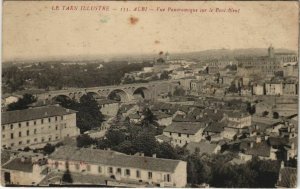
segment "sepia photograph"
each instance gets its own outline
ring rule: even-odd
[[[1,95],[2,99],[1,114],[1,185],[5,187],[74,187],[169,188],[297,188],[298,129],[299,53],[299,2],[295,1],[101,1],[48,1],[4,0],[2,4],[2,65]]]

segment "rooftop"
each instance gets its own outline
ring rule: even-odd
[[[19,122],[32,120],[50,117],[56,116],[60,116],[70,114],[76,113],[76,111],[67,109],[60,106],[52,105],[50,106],[45,106],[27,109],[23,110],[19,110],[13,111],[2,112],[1,117],[2,115],[2,125],[5,124],[14,123]]]
[[[173,172],[176,168],[180,161],[178,160],[174,160],[158,158],[148,157],[136,156],[132,156],[120,153],[113,151],[108,151],[96,149],[81,148],[77,148],[73,147],[64,146],[59,148],[53,153],[49,157],[49,159],[60,160],[65,160],[67,159],[71,161],[82,161],[93,164],[99,164],[115,166],[127,167],[136,168],[155,171],[168,172]]]
[[[195,134],[201,129],[205,129],[206,126],[205,123],[197,122],[173,122],[172,124],[164,129],[164,132],[172,132],[176,133],[191,134]]]
[[[190,151],[190,153],[194,153],[196,150],[197,149],[199,150],[199,154],[205,154],[203,153],[209,154],[213,154],[215,150],[218,146],[217,144],[210,143],[203,141],[199,141],[201,142],[191,142],[187,145],[186,149]]]

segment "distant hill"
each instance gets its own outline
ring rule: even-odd
[[[233,59],[234,57],[249,56],[265,56],[269,53],[268,52],[266,48],[250,48],[246,49],[236,49],[232,50],[226,49],[222,49],[208,50],[196,52],[184,53],[170,54],[171,59],[175,58],[179,58],[192,59],[202,60],[214,58],[216,59],[223,58]],[[275,49],[275,53],[295,53],[297,52],[293,51],[286,49]]]
[[[88,64],[91,63],[107,63],[117,61],[122,61],[135,62],[137,63],[145,61],[151,61],[158,58],[158,54],[125,54],[121,55],[110,55],[95,57],[97,56],[89,57],[81,56],[69,58],[59,58],[48,60],[29,60],[16,62],[9,62],[2,64],[2,67],[10,66],[14,63],[18,65],[22,64],[38,63],[36,62],[45,63],[57,63],[62,62],[66,63],[83,62]],[[217,59],[224,58],[233,59],[234,57],[247,56],[266,56],[268,52],[267,53],[267,48],[250,48],[246,49],[236,49],[232,50],[228,49],[217,49],[200,51],[183,53],[169,53],[170,59],[179,59],[196,60]],[[297,53],[291,50],[285,49],[275,49],[275,53]]]

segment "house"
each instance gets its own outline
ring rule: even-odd
[[[227,115],[227,119],[229,123],[228,125],[231,127],[230,125],[231,125],[236,128],[239,129],[246,127],[251,126],[251,116],[248,112],[236,111],[227,111],[225,114]]]
[[[275,187],[278,188],[296,188],[297,186],[297,168],[291,167],[285,167],[284,165],[284,161],[283,163],[282,161],[281,166],[278,179],[276,184]]]
[[[197,142],[201,141],[202,138],[203,140],[203,133],[204,129],[208,126],[206,124],[199,122],[173,122],[170,126],[166,127],[163,131],[163,135],[170,137],[172,145],[176,146],[177,145],[182,147],[190,142]]]
[[[162,126],[168,126],[172,123],[172,119],[173,119],[172,115],[167,114],[162,112],[153,112],[154,115],[157,120],[156,120],[159,125]]]
[[[45,158],[43,158],[40,156],[20,156],[22,157],[17,157],[13,158],[2,166],[1,172],[2,180],[3,180],[5,184],[21,185],[28,186],[32,186],[36,185],[46,176],[47,170],[47,165],[46,167],[47,162]]]
[[[279,81],[269,81],[265,83],[266,96],[267,95],[283,95],[283,83]]]
[[[141,121],[142,117],[138,112],[134,113],[133,113],[129,115],[128,114],[129,121],[132,123],[139,123]]]
[[[108,99],[99,99],[95,100],[97,101],[99,107],[102,114],[108,116],[116,116],[118,112],[119,108],[119,102],[117,101],[112,100]]]
[[[108,151],[96,149],[79,148],[63,146],[59,148],[48,157],[48,167],[51,172],[63,172],[68,170],[71,174],[75,173],[93,176],[104,177],[108,180],[112,180],[120,182],[124,186],[131,186],[126,184],[134,182],[137,184],[140,183],[150,183],[155,186],[166,187],[185,187],[187,183],[187,163],[180,160],[174,160],[151,157],[146,157],[142,155],[128,155],[108,150]]]
[[[254,157],[258,157],[259,159],[266,160],[275,160],[277,159],[276,154],[277,150],[271,147],[267,142],[262,140],[260,136],[256,137],[256,142],[251,141],[249,144],[250,146],[241,152],[240,151],[239,155],[241,159],[246,161],[250,160]]]
[[[62,140],[66,137],[74,137],[79,135],[79,130],[76,125],[76,111],[64,108],[58,105],[52,105],[50,106],[44,106],[21,110],[2,112],[2,131],[1,129],[2,136],[1,138],[2,148],[21,149],[28,147],[42,147],[48,143],[56,143]]]
[[[264,95],[265,94],[264,85],[265,84],[259,83],[254,83],[252,86],[253,95]]]
[[[209,143],[208,141],[201,140],[203,141],[197,142],[190,142],[186,147],[186,148],[191,154],[194,153],[198,153],[200,155],[207,154],[209,155],[216,154],[221,151],[221,146],[217,144],[213,143]]]

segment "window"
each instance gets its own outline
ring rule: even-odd
[[[27,140],[27,144],[31,143],[30,142],[30,140]]]
[[[36,125],[36,121],[34,121],[34,125]]]
[[[77,170],[79,170],[80,169],[80,165],[79,164],[75,164],[76,171]]]
[[[27,135],[28,137],[29,135],[29,130],[26,131]]]
[[[59,165],[59,164],[56,160],[55,162],[55,168],[57,169]]]
[[[22,145],[22,141],[19,141],[19,145]]]
[[[2,126],[2,130],[5,130],[5,126]]]
[[[152,179],[152,172],[148,172],[148,179]]]
[[[63,120],[63,116],[61,116],[61,120]]]
[[[58,119],[56,115],[55,120],[56,122]]]
[[[36,139],[35,137],[34,142],[37,142],[37,138]]]
[[[125,175],[128,176],[130,176],[130,170],[128,169],[125,170]]]
[[[21,128],[21,123],[18,124],[19,128]]]
[[[5,135],[3,133],[2,138],[5,138]]]
[[[138,178],[142,177],[140,175],[140,171],[138,169],[136,172],[136,177]]]
[[[170,136],[172,136],[172,133],[170,131]]]
[[[37,132],[36,128],[35,130],[34,128],[34,134],[38,133]]]
[[[170,182],[171,180],[170,174],[166,174],[165,176],[164,174],[164,181]]]
[[[113,168],[111,167],[109,167],[108,170],[109,173],[113,173]]]
[[[11,143],[11,147],[15,146],[14,145],[14,143]]]
[[[58,126],[56,124],[55,129],[58,130]]]
[[[56,140],[57,139],[60,137],[56,136]]]
[[[181,137],[181,133],[178,133],[178,137]]]
[[[48,141],[51,141],[51,137],[50,138],[49,136]]]
[[[117,173],[121,174],[122,172],[121,168],[117,168]]]
[[[13,129],[13,124],[10,125],[11,129]]]
[[[51,122],[51,118],[48,118],[48,122],[50,123]]]
[[[43,118],[42,120],[41,118],[41,124],[45,123],[44,122]]]
[[[91,166],[89,165],[87,165],[87,171],[90,172],[91,170]]]
[[[102,167],[100,166],[98,166],[98,173],[102,173]]]
[[[11,139],[15,138],[14,137],[13,133],[11,133]]]
[[[26,126],[29,126],[29,122],[26,122]]]
[[[19,131],[19,137],[23,136],[22,135],[21,131],[20,133]]]
[[[42,137],[41,142],[44,142],[45,139],[43,138]]]

